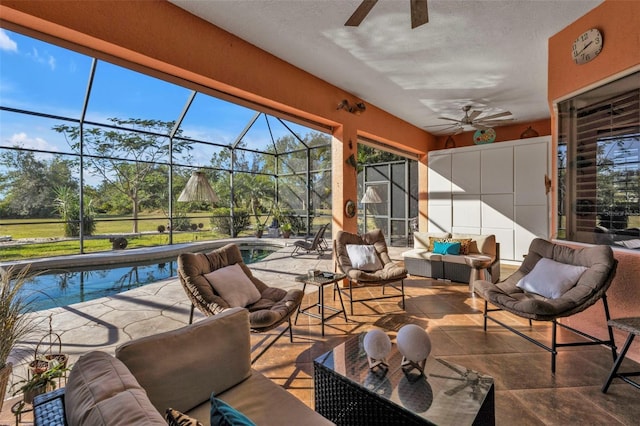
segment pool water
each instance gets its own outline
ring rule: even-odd
[[[177,276],[177,263],[176,256],[168,259],[157,259],[146,262],[140,262],[134,265],[114,265],[108,268],[98,269],[92,268],[75,268],[67,270],[57,270],[38,275],[25,284],[22,290],[32,301],[32,310],[40,310],[63,306],[113,295],[165,279]],[[259,261],[275,251],[276,247],[263,247],[258,248],[240,247],[244,262],[248,264]]]

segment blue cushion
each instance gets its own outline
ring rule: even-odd
[[[212,392],[210,399],[211,404],[210,419],[211,426],[255,426],[255,423],[250,420],[250,419],[221,400],[216,398]]]
[[[459,242],[443,242],[435,241],[434,246],[433,253],[445,255],[460,255],[461,243]]]

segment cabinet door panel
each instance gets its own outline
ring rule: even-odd
[[[513,147],[496,148],[492,148],[482,151],[481,160],[482,169],[481,174],[481,192],[484,194],[509,193],[513,193],[513,174],[514,170],[513,161]]]
[[[548,218],[549,212],[546,204],[542,205],[532,206],[515,206],[515,244],[516,256],[521,256],[527,253],[530,243],[535,237],[548,238]]]
[[[435,205],[430,203],[428,207],[428,232],[450,232],[452,225],[452,215],[451,202],[447,205]]]
[[[482,204],[481,206],[482,218],[482,227],[513,229],[514,208],[513,203],[513,194],[494,194],[490,195],[481,195]]]
[[[452,182],[452,193],[480,194],[480,151],[471,151],[452,154],[451,172]]]
[[[528,144],[514,147],[515,187],[515,205],[541,205],[547,203],[547,195],[545,192],[545,176],[547,173],[547,143]]]
[[[453,227],[469,227],[480,228],[481,224],[481,203],[478,195],[473,195],[453,194]]]
[[[445,155],[430,155],[428,162],[428,196],[429,204],[451,204],[451,154],[447,154]]]

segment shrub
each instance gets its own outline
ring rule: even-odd
[[[187,231],[191,229],[191,221],[187,218],[185,213],[178,212],[174,216],[172,222],[172,227],[173,231]]]
[[[210,222],[213,229],[215,229],[221,233],[233,236],[237,236],[242,231],[248,228],[250,224],[250,217],[249,213],[246,209],[240,208],[234,209],[233,234],[232,231],[231,216],[230,209],[225,207],[213,209],[212,215]]]
[[[166,229],[164,225],[158,225],[157,230],[160,233],[164,233]]]

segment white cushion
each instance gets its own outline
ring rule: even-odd
[[[354,268],[366,271],[374,271],[382,268],[382,264],[373,245],[346,244],[346,249],[351,263]]]
[[[236,263],[216,270],[204,275],[207,280],[213,287],[216,293],[232,307],[245,307],[258,301],[261,297],[260,292],[242,269],[240,265]]]
[[[558,298],[575,285],[584,271],[589,269],[583,266],[578,266],[561,263],[547,258],[542,258],[536,264],[532,271],[519,280],[516,286],[528,292],[535,293],[548,298]]]

